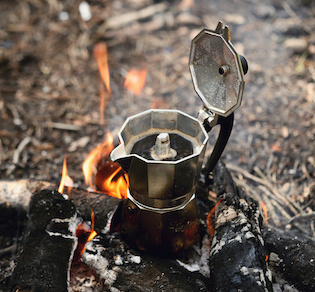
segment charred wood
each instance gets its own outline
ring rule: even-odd
[[[74,205],[71,201],[67,200],[59,193],[55,191],[43,190],[33,196],[30,203],[28,223],[24,235],[24,239],[16,261],[16,266],[12,275],[10,285],[10,291],[54,291],[59,292],[68,290],[69,278],[69,271],[73,253],[77,243],[77,240],[74,234],[76,226],[76,210]]]
[[[140,292],[163,291],[173,291],[184,292],[188,291],[197,292],[210,290],[209,279],[205,277],[198,272],[191,272],[179,264],[176,258],[164,257],[159,257],[149,254],[137,251],[128,246],[117,234],[106,234],[104,235],[99,235],[86,245],[86,249],[82,258],[83,262],[96,271],[102,281],[102,291],[129,291]]]
[[[72,188],[69,192],[69,198],[74,204],[80,217],[84,220],[89,221],[91,217],[91,211],[93,210],[95,214],[95,227],[96,231],[102,230],[106,225],[108,221],[108,215],[113,214],[116,209],[120,204],[121,200],[107,195],[103,193],[97,193],[91,192],[81,189]],[[19,180],[15,181],[0,181],[0,212],[2,208],[7,209],[18,210],[21,212],[21,216],[24,216],[28,209],[31,200],[34,193],[39,192],[43,189],[55,190],[58,188],[55,184],[43,181],[27,180]],[[67,192],[66,188],[65,192]]]
[[[272,291],[271,280],[271,274],[267,267],[265,260],[265,250],[264,243],[261,232],[262,219],[257,204],[243,192],[236,187],[229,172],[223,164],[219,163],[215,169],[213,174],[214,188],[217,194],[223,199],[216,211],[216,215],[214,221],[214,236],[212,242],[209,262],[211,274],[210,278],[211,288],[215,291]]]
[[[114,226],[115,224],[115,212],[123,200],[113,197],[109,196],[103,193],[88,192],[84,190],[80,189],[72,189],[70,195],[70,199],[74,204],[78,212],[79,217],[80,217],[85,221],[89,221],[91,217],[91,211],[93,210],[95,217],[95,229],[98,233],[106,227],[110,228],[112,226],[107,226],[111,221]]]
[[[303,291],[315,291],[315,239],[303,235],[293,236],[284,231],[273,228],[269,228],[264,231],[265,244],[269,253],[275,253],[279,258],[279,260],[273,264],[273,269],[282,274],[286,278],[288,282],[294,284],[295,286]]]

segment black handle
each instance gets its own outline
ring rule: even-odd
[[[211,172],[212,172],[223,152],[229,139],[233,127],[234,117],[234,113],[232,113],[227,117],[221,117],[221,115],[218,119],[218,124],[220,124],[220,131],[215,145],[211,155],[206,164],[204,168],[204,172],[207,174]]]

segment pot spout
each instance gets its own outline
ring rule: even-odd
[[[128,173],[130,169],[132,157],[129,155],[127,155],[125,149],[124,144],[121,144],[114,149],[113,150],[110,155],[112,161],[118,163],[123,169],[126,173]]]

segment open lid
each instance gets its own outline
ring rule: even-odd
[[[192,79],[195,90],[207,109],[212,112],[225,117],[229,115],[241,105],[244,87],[244,74],[239,54],[238,54],[230,41],[230,35],[229,28],[220,21],[214,31],[207,29],[203,29],[192,41],[189,64]]]

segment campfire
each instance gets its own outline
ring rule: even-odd
[[[14,269],[8,283],[10,291],[149,291],[168,291],[172,289],[179,291],[274,291],[277,283],[289,279],[302,291],[311,291],[314,287],[315,245],[313,240],[288,236],[285,232],[268,226],[268,203],[263,201],[257,202],[235,183],[228,169],[219,159],[228,141],[233,126],[234,112],[241,104],[244,87],[244,76],[248,69],[246,59],[237,53],[230,41],[229,28],[220,22],[215,30],[203,30],[193,40],[189,64],[195,89],[204,105],[196,118],[181,111],[169,109],[157,109],[158,103],[152,102],[152,109],[139,113],[128,118],[118,134],[119,144],[115,143],[112,134],[108,132],[103,142],[95,147],[87,156],[82,166],[86,188],[78,188],[74,179],[70,178],[65,155],[59,189],[49,182],[16,182],[24,187],[16,190],[16,184],[5,182],[4,189],[7,194],[15,193],[16,200],[7,201],[8,207],[15,209],[21,208],[28,217],[23,240],[9,250],[1,251],[6,254],[14,249],[18,250]],[[93,53],[100,74],[100,126],[105,128],[104,112],[113,94],[110,84],[107,46],[104,42],[95,44]],[[143,92],[148,70],[135,68],[125,74],[124,88],[134,98]],[[209,130],[220,124],[220,132],[210,154],[206,150]],[[142,286],[144,279],[150,290]],[[211,76],[210,81],[205,82],[205,77]],[[299,262],[296,255],[301,255]]]

